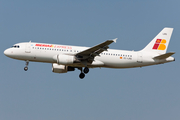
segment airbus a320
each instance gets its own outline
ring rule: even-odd
[[[70,71],[74,71],[76,68],[80,70],[79,76],[82,80],[89,71],[89,68],[105,67],[106,68],[130,68],[147,66],[165,63],[175,61],[175,59],[171,56],[176,52],[170,52],[166,53],[170,40],[174,28],[164,28],[145,48],[139,51],[129,51],[121,50],[109,49],[109,45],[114,42],[116,42],[117,38],[116,39],[108,40],[104,42],[93,47],[83,47],[66,45],[50,44],[44,43],[28,42],[18,43],[9,48],[4,51],[4,54],[8,57],[19,60],[22,60],[26,62],[24,69],[26,72],[28,69],[28,65],[30,61],[37,62],[43,62],[52,64],[52,71],[56,73],[66,73]]]

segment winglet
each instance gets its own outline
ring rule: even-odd
[[[111,39],[115,42],[115,44],[118,38],[114,38],[116,39]]]

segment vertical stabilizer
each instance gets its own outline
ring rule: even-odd
[[[162,54],[166,53],[170,40],[173,30],[173,28],[164,28],[149,44],[141,51],[155,52],[161,54]]]

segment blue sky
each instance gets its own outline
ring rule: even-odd
[[[1,60],[0,65],[1,69],[0,74],[1,78],[0,83],[0,119],[3,120],[60,120],[107,120],[111,119],[132,120],[157,120],[161,119],[166,120],[172,119],[179,120],[180,116],[180,87],[179,72],[180,68],[179,59],[180,43],[179,39],[180,27],[179,6],[180,2],[177,0],[158,0],[154,1],[128,0],[116,0],[106,1],[108,0],[84,1],[78,0],[74,1],[70,0],[62,1],[54,0],[50,1],[44,0],[33,0],[29,1],[19,0],[15,1],[11,0],[1,0],[0,5],[0,20]],[[64,44],[68,45],[87,46],[91,47],[108,39],[118,38],[117,42],[110,45],[111,49],[134,50],[140,50],[146,46],[164,27],[173,27],[174,31],[168,48],[168,52],[175,51],[175,55],[176,61],[170,63],[140,68],[126,69],[113,69],[101,68],[90,69],[90,73],[86,76],[84,80],[80,80],[78,76],[80,71],[70,72],[66,74],[56,74],[51,72],[51,64],[30,62],[28,72],[23,71],[26,62],[11,59],[6,57],[3,53],[4,50],[16,43],[29,41],[47,43]]]

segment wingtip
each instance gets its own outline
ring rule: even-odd
[[[115,44],[118,38],[113,39],[114,43],[115,41]]]

